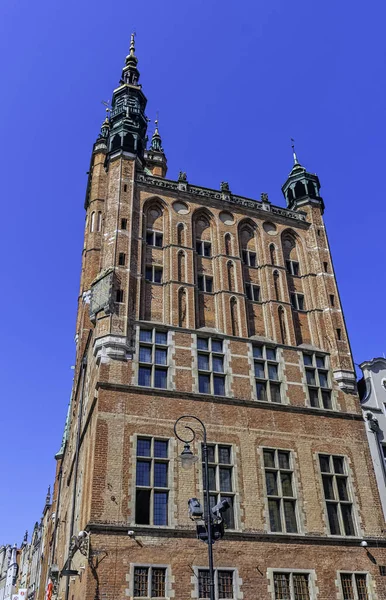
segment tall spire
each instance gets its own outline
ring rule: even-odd
[[[291,140],[292,144],[291,145],[293,153],[294,165],[295,166],[300,164],[297,157],[295,150],[295,141],[292,137]]]
[[[122,72],[122,78],[123,82],[132,85],[138,85],[139,76],[139,72],[137,68],[138,60],[135,54],[135,33],[131,33],[130,48],[129,54],[126,57],[125,66]]]
[[[160,136],[158,128],[158,115],[155,121],[155,128],[154,132],[152,136],[150,148],[152,151],[163,152],[161,136]]]

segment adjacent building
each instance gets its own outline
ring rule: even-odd
[[[167,178],[167,160],[157,126],[147,149],[146,98],[140,83],[133,38],[118,87],[113,91],[111,108],[93,147],[85,205],[86,214],[76,331],[77,349],[74,385],[62,446],[58,454],[50,533],[47,537],[49,562],[45,584],[50,597],[65,600],[161,598],[209,598],[207,548],[197,537],[186,508],[189,497],[201,498],[208,484],[212,503],[228,499],[225,538],[214,546],[216,598],[283,600],[372,600],[386,598],[386,543],[382,510],[357,392],[354,368],[324,221],[319,178],[301,165],[294,153],[294,164],[282,187],[286,208],[274,203],[263,192],[259,199],[241,197],[223,181],[216,190],[203,187],[181,172],[176,180]],[[174,434],[174,422],[183,415],[193,415],[204,421],[208,434],[210,469],[208,482],[203,482],[201,460],[192,472],[182,470],[178,458],[182,448]],[[202,451],[199,431],[192,448],[199,457]]]
[[[366,429],[369,446],[377,483],[381,500],[384,519],[386,519],[386,405],[386,358],[379,357],[368,361],[364,361],[360,366],[363,372],[363,378],[359,381],[358,386],[363,414],[366,424]]]

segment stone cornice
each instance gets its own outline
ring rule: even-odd
[[[230,205],[234,204],[263,213],[267,213],[267,219],[270,214],[279,217],[296,221],[303,224],[308,224],[304,212],[297,212],[273,205],[268,202],[262,202],[233,194],[229,191],[220,191],[198,186],[194,186],[185,181],[175,181],[147,175],[143,173],[139,173],[136,178],[136,182],[145,186],[153,187],[167,191],[182,192],[188,195],[222,201]]]
[[[231,531],[227,530],[221,544],[226,544],[226,542],[241,541],[274,543],[281,543],[295,545],[308,545],[349,546],[354,546],[358,548],[358,551],[363,552],[363,548],[360,547],[360,541],[364,538],[360,537],[350,537],[336,536],[292,534],[275,534],[263,532],[245,531]],[[127,524],[95,523],[90,522],[85,528],[88,532],[97,534],[108,535],[126,535],[129,529],[139,536],[145,537],[155,537],[175,539],[176,538],[196,538],[196,532],[192,529],[174,528],[170,527],[134,526]],[[382,547],[386,547],[386,537],[373,537],[364,536],[368,544],[367,548]]]
[[[171,398],[192,400],[197,401],[231,405],[241,407],[241,406],[250,408],[310,415],[318,417],[322,416],[330,418],[351,420],[363,422],[363,418],[362,413],[359,414],[312,408],[305,406],[296,406],[288,404],[279,404],[254,400],[249,400],[238,398],[233,398],[193,393],[165,389],[147,388],[133,385],[114,383],[99,381],[96,385],[96,390],[101,389],[138,394],[143,394],[147,396],[161,396]]]

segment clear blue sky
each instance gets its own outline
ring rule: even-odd
[[[154,119],[157,109],[171,179],[184,169],[193,183],[216,188],[226,179],[235,193],[257,198],[266,191],[274,204],[284,205],[280,189],[291,167],[290,136],[295,138],[300,161],[320,178],[326,206],[325,217],[354,356],[356,362],[386,353],[385,313],[385,154],[386,7],[383,1],[284,0],[203,0],[127,2],[56,0],[3,0],[0,7],[1,111],[2,124],[0,137],[2,224],[0,240],[2,260],[2,341],[0,347],[1,401],[0,542],[21,542],[24,531],[41,517],[47,486],[54,479],[54,454],[59,448],[72,381],[75,323],[84,218],[83,206],[91,149],[105,114],[101,101],[109,99],[119,79],[132,29],[137,31],[137,51],[143,89],[148,98],[148,116]]]

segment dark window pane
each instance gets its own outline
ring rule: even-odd
[[[222,353],[223,351],[223,342],[219,340],[212,340],[212,352],[218,353]]]
[[[325,359],[324,357],[316,356],[316,366],[319,368],[324,368],[325,366]]]
[[[345,534],[350,536],[355,535],[354,522],[353,524],[352,513],[352,505],[350,504],[341,504],[341,509],[343,522],[344,526]]]
[[[248,255],[247,251],[243,250],[242,253],[242,259],[245,264],[247,264],[248,260]]]
[[[139,367],[139,380],[138,378],[139,385],[146,386],[151,386],[151,368],[147,367]]]
[[[266,348],[266,356],[267,360],[276,360],[276,350],[271,348]]]
[[[253,354],[254,358],[262,358],[262,347],[260,346],[253,346]]]
[[[220,491],[228,492],[232,492],[232,469],[225,468],[221,468],[219,469],[220,479]]]
[[[333,460],[334,472],[338,474],[344,474],[344,462],[342,457],[333,456]]]
[[[199,570],[198,575],[199,594],[199,598],[210,598],[210,574],[208,570]]]
[[[338,477],[336,480],[338,491],[338,495],[340,500],[344,501],[348,501],[349,499],[347,487],[347,480],[346,478]]]
[[[367,587],[366,576],[365,574],[356,574],[355,577],[356,584],[358,597],[358,600],[368,600],[369,598],[367,591]]]
[[[155,236],[155,245],[158,247],[162,247],[163,239],[163,234],[161,233],[156,233]]]
[[[249,300],[251,300],[253,299],[252,294],[252,288],[251,284],[246,284],[246,295]]]
[[[155,440],[154,443],[154,456],[158,458],[167,458],[168,456],[168,441],[166,440]]]
[[[261,401],[267,401],[266,386],[265,382],[258,382],[257,380],[256,385],[256,387],[257,399]]]
[[[218,596],[219,600],[232,598],[234,597],[233,590],[233,573],[230,571],[225,571],[217,570],[218,592]]]
[[[152,330],[140,329],[140,335],[139,337],[140,341],[147,342],[152,342]]]
[[[141,461],[137,460],[136,477],[136,486],[150,486],[150,481],[151,463],[147,461]]]
[[[292,475],[293,474],[284,472],[280,474],[281,480],[282,492],[283,496],[287,496],[292,497],[294,496],[292,486]]]
[[[138,524],[150,524],[150,490],[146,490],[136,489],[136,513],[135,522]]]
[[[294,261],[292,263],[292,271],[295,276],[299,275],[299,263],[298,263]]]
[[[260,289],[259,287],[254,285],[253,287],[252,285],[253,295],[253,300],[255,301],[259,301],[260,295]]]
[[[304,310],[304,296],[298,294],[297,297],[298,309],[300,310]]]
[[[167,345],[167,333],[165,332],[156,331],[155,334],[155,340],[156,344]]]
[[[286,262],[286,269],[288,273],[292,274],[291,263],[291,261],[289,260],[284,261]]]
[[[211,244],[207,242],[205,242],[204,245],[204,256],[208,257],[211,256]]]
[[[152,570],[151,593],[151,597],[165,598],[165,578],[166,570],[163,568],[154,568],[154,566]]]
[[[199,374],[199,392],[202,393],[210,394],[211,393],[210,386],[210,376],[208,375]]]
[[[276,496],[278,495],[277,482],[277,473],[275,472],[271,472],[267,471],[265,475],[266,475],[266,481],[267,495],[272,496],[272,495]]]
[[[167,482],[168,464],[166,463],[161,463],[155,462],[154,465],[154,487],[167,487]]]
[[[296,294],[294,293],[290,293],[290,300],[292,307],[296,309],[297,307]]]
[[[327,374],[328,373],[319,371],[319,385],[324,388],[328,387],[328,383]]]
[[[330,392],[322,391],[322,400],[324,408],[328,409],[332,409],[331,394]]]
[[[166,492],[154,492],[154,516],[153,514],[154,521],[154,525],[167,525],[168,523],[167,515],[168,493]]]
[[[213,290],[213,279],[210,277],[206,277],[206,290],[204,291],[211,293]]]
[[[330,471],[330,465],[329,456],[325,455],[320,455],[319,458],[320,467],[322,472],[329,473]]]
[[[290,575],[287,573],[274,573],[274,582],[275,600],[291,600],[290,585]]]
[[[341,580],[343,595],[343,599],[346,600],[355,600],[355,599],[352,582],[352,575],[350,574],[341,574]]]
[[[256,265],[256,254],[253,252],[249,252],[249,264],[250,266],[255,267]]]
[[[216,468],[214,467],[209,466],[208,470],[209,476],[209,490],[211,491],[216,490]],[[203,486],[205,490],[206,488],[206,483],[205,466],[203,462],[202,472],[203,474]]]
[[[269,509],[270,527],[271,532],[278,532],[282,531],[280,516],[280,500],[275,500],[269,499],[268,504]]]
[[[257,377],[263,379],[265,378],[264,365],[264,363],[256,362],[254,363],[255,369],[255,377]]]
[[[341,534],[338,516],[338,506],[337,504],[327,503],[327,509],[330,531],[331,535],[339,535]]]
[[[315,370],[313,369],[307,369],[306,372],[306,377],[308,385],[316,385],[315,374]]]
[[[135,567],[134,572],[134,597],[148,597],[148,574],[149,570],[148,567]]]
[[[280,385],[271,383],[270,385],[271,397],[271,401],[277,403],[281,403]]]
[[[198,275],[197,280],[198,284],[198,288],[200,291],[204,291],[204,279],[202,275]]]
[[[312,355],[307,354],[303,354],[303,357],[304,365],[308,365],[312,366]]]
[[[150,457],[151,453],[151,441],[150,439],[138,438],[137,443],[137,456],[143,456]]]
[[[310,596],[308,582],[308,574],[293,574],[294,600],[310,600]]]
[[[335,500],[335,497],[333,485],[333,478],[334,477],[330,476],[323,475],[322,480],[323,480],[323,484],[324,494],[326,499]]]
[[[223,357],[213,356],[212,361],[213,371],[218,373],[222,373],[224,372],[223,363]]]
[[[277,381],[278,379],[278,369],[277,365],[268,364],[268,376],[270,380],[273,380]]]
[[[290,469],[290,456],[289,452],[280,451],[278,452],[278,456],[279,468],[282,469]]]
[[[208,339],[206,338],[197,338],[197,348],[200,350],[208,350]]]
[[[146,280],[151,281],[152,281],[153,276],[152,273],[152,267],[146,267],[145,272],[145,276]]]
[[[159,283],[163,282],[162,281],[162,269],[160,268],[154,268],[154,282]]]
[[[148,231],[146,235],[146,243],[149,245],[153,245],[153,233],[152,231]]]
[[[309,388],[309,392],[310,404],[312,407],[319,407],[319,399],[318,390],[313,388]]]
[[[215,462],[215,446],[212,446],[208,445],[207,448],[208,461],[211,462]]]
[[[201,241],[197,241],[196,244],[196,250],[199,255],[202,255],[202,243]]]
[[[154,377],[154,387],[159,388],[166,389],[167,387],[167,370],[163,369],[156,368],[155,370]]]
[[[151,363],[152,361],[152,347],[140,346],[139,356],[139,360],[140,362]]]
[[[208,371],[209,369],[209,355],[207,354],[198,354],[198,369],[200,370],[204,370]]]
[[[167,350],[165,349],[156,348],[155,353],[155,363],[161,365],[166,365],[167,363]]]
[[[295,507],[295,501],[284,501],[284,514],[286,530],[289,533],[297,533],[297,527]]]
[[[219,446],[218,450],[219,454],[219,463],[224,464],[231,464],[231,448],[227,446]]]
[[[275,452],[272,450],[265,450],[263,451],[264,461],[264,466],[274,468],[275,466]]]
[[[227,496],[221,495],[221,500],[225,500],[224,499],[228,500],[230,507],[221,515],[223,516],[226,528],[233,529],[234,529],[235,526],[234,521],[234,497],[232,496]]]
[[[215,376],[213,377],[214,393],[215,395],[219,395],[224,396],[225,394],[225,378],[223,377]]]

